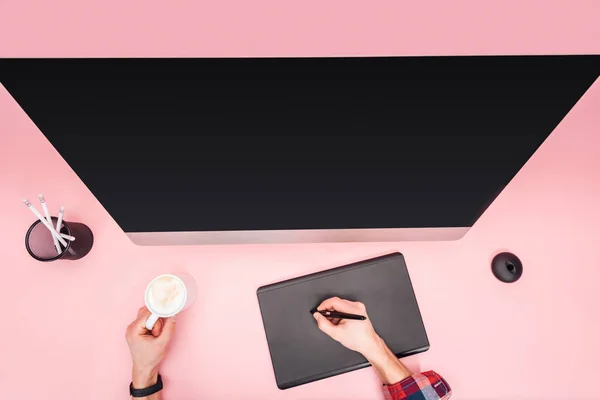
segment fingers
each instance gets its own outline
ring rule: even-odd
[[[163,319],[162,320],[162,329],[157,339],[158,340],[166,344],[171,340],[174,334],[176,325],[175,316]]]
[[[317,322],[319,329],[323,332],[331,336],[333,332],[333,329],[335,329],[335,325],[325,317],[318,312],[314,312],[313,316]]]
[[[149,312],[149,311],[146,306],[142,306],[138,311],[136,319],[139,319],[145,312]]]
[[[140,335],[141,334],[146,334],[148,331],[145,326],[146,321],[151,314],[151,312],[144,306],[138,310],[137,318],[131,325],[132,333]]]
[[[150,333],[156,338],[166,342],[170,341],[175,329],[175,316],[170,318],[159,318],[154,325],[152,330]],[[133,335],[144,335],[149,332],[145,326],[147,319],[151,316],[151,312],[144,306],[139,309],[136,320],[132,322],[128,328],[127,333]]]
[[[164,324],[164,320],[163,318],[159,318],[154,325],[152,330],[151,332],[152,336],[156,337],[160,336]]]
[[[332,297],[322,302],[317,308],[319,310],[333,310],[341,312],[352,313],[356,314],[365,313],[366,311],[364,304],[343,299],[341,299],[338,297]]]

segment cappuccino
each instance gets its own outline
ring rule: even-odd
[[[164,275],[155,279],[148,288],[146,294],[146,303],[151,312],[161,316],[170,316],[179,312],[186,302],[186,287],[180,279],[174,276]]]

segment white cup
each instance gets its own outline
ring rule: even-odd
[[[179,273],[175,274],[165,274],[155,277],[148,285],[145,292],[145,305],[152,314],[147,320],[145,324],[146,329],[151,330],[159,318],[166,318],[171,317],[191,307],[195,302],[197,294],[197,286],[193,277],[184,273]],[[158,312],[152,308],[151,303],[148,299],[150,289],[155,281],[164,277],[172,278],[179,281],[184,287],[183,299],[179,305],[168,314]]]

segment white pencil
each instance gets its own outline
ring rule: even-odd
[[[65,210],[64,206],[61,206],[59,210],[56,227],[56,231],[60,233],[62,227],[62,223],[64,215],[64,210]]]
[[[56,231],[59,233],[62,227],[64,215],[64,210],[65,210],[64,206],[60,206],[59,213],[57,221]],[[61,237],[62,237],[71,241],[75,241],[75,237],[68,235],[60,233]],[[68,253],[74,255],[72,254],[76,254],[70,246],[67,250]]]
[[[38,193],[38,197],[42,206],[45,216],[50,225],[52,225],[52,220],[49,213],[48,208],[46,204],[44,196],[40,193],[39,195]],[[56,237],[53,234],[52,238],[53,238],[54,245],[57,251],[57,254],[60,254],[62,251],[60,247],[59,243]]]
[[[23,201],[27,206],[34,214],[50,231],[53,236],[56,237],[59,242],[65,247],[67,247],[67,243],[65,241],[48,222],[39,212],[28,200],[24,198]]]
[[[72,236],[66,234],[60,233],[60,235],[61,237],[70,241],[75,241],[76,238]]]

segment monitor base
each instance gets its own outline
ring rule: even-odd
[[[276,230],[254,231],[172,232],[132,232],[126,233],[135,244],[143,246],[194,245],[252,244],[305,243],[371,242],[425,241],[446,241],[457,240],[463,237],[469,229],[468,227],[454,227],[450,228],[419,228],[375,229],[342,229],[320,230]]]

